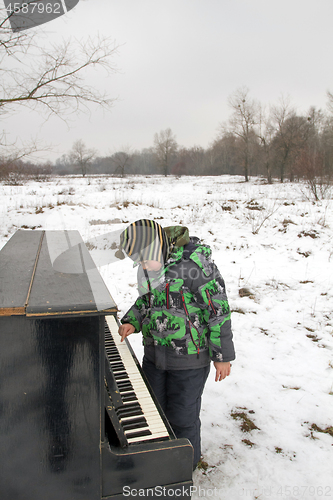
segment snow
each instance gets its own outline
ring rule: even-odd
[[[231,376],[219,383],[215,383],[212,369],[204,394],[202,404],[202,453],[208,469],[195,471],[193,498],[242,499],[312,499],[333,497],[332,460],[333,436],[325,431],[333,426],[333,323],[332,304],[333,292],[332,199],[312,203],[304,183],[266,184],[256,177],[246,184],[238,177],[162,177],[158,176],[117,178],[92,176],[88,178],[72,177],[55,178],[45,182],[30,181],[21,186],[0,185],[0,249],[17,229],[77,229],[91,250],[91,254],[98,264],[103,254],[100,245],[102,234],[121,230],[129,223],[140,218],[152,218],[164,226],[176,224],[188,225],[191,235],[199,236],[212,247],[213,257],[225,280],[232,313],[232,321],[237,358],[233,363]],[[99,270],[122,314],[129,308],[136,297],[136,272],[129,259],[103,265]],[[130,341],[140,360],[143,352],[139,335],[131,335]],[[256,428],[241,430],[246,423],[253,423]],[[244,287],[250,292],[241,297],[238,291]]]

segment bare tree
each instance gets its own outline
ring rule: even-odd
[[[226,128],[221,127],[222,133],[212,144],[211,148],[206,152],[206,158],[208,154],[209,169],[212,174],[220,174],[239,175],[243,173],[239,169],[239,164],[243,162],[240,153],[243,146],[239,147],[240,139]]]
[[[272,123],[277,129],[274,141],[274,145],[276,152],[278,162],[280,166],[280,179],[283,183],[286,173],[287,166],[289,168],[290,181],[294,181],[294,164],[298,155],[304,146],[309,134],[309,128],[307,119],[296,114],[296,110],[291,106],[289,98],[281,97],[278,105],[272,107]]]
[[[310,194],[316,202],[323,199],[330,194],[332,185],[329,176],[325,175],[323,156],[320,152],[313,150],[312,152],[309,147],[304,149],[298,157],[295,163],[295,169],[297,173],[305,179]]]
[[[244,173],[246,183],[249,179],[249,171],[251,152],[251,146],[256,138],[255,127],[258,122],[258,114],[259,106],[258,102],[248,97],[249,89],[244,87],[238,89],[229,97],[228,102],[229,105],[234,112],[229,120],[230,131],[235,135],[241,139],[243,145],[243,149],[242,153]]]
[[[123,146],[120,151],[114,153],[111,157],[112,162],[115,168],[114,172],[117,176],[119,173],[121,177],[125,177],[125,169],[129,167],[132,161],[133,157],[133,153],[131,152],[131,148],[128,146]]]
[[[328,99],[327,106],[330,113],[333,114],[333,93],[332,93],[329,91],[327,91],[327,95]]]
[[[307,120],[307,132],[302,149],[296,158],[295,165],[295,171],[299,177],[305,179],[310,194],[316,202],[324,198],[330,194],[332,186],[331,170],[327,161],[327,154],[326,131],[327,125],[331,125],[321,110],[311,106],[309,110]],[[332,142],[329,147],[332,149]]]
[[[118,49],[109,38],[88,38],[83,43],[69,39],[57,45],[48,43],[41,35],[34,30],[29,30],[25,32],[13,33],[10,28],[6,11],[2,8],[0,16],[0,115],[7,113],[16,113],[24,106],[43,114],[47,120],[51,115],[56,115],[66,121],[70,114],[89,110],[89,105],[94,104],[109,109],[115,101],[105,93],[85,83],[84,79],[87,71],[92,68],[97,69],[103,68],[108,72],[116,71],[111,59]],[[3,137],[0,141],[0,155],[6,155],[11,146]]]
[[[149,148],[145,148],[139,152],[138,150],[133,154],[131,166],[132,173],[135,172],[139,174],[156,174],[156,159],[153,147]]]
[[[192,148],[188,149],[188,151],[190,159],[190,172],[188,172],[192,175],[196,175],[200,174],[203,175],[206,167],[205,156],[205,152],[203,148],[199,146],[193,146]]]
[[[78,140],[74,142],[72,149],[69,154],[69,159],[70,157],[71,162],[79,168],[84,178],[87,173],[88,169],[95,157],[96,157],[97,153],[95,149],[88,149],[82,140]]]
[[[326,117],[321,137],[321,145],[324,156],[324,165],[325,171],[328,177],[333,181],[333,115]]]
[[[204,149],[198,146],[194,146],[190,148],[182,148],[178,150],[176,163],[172,167],[171,173],[175,175],[204,175],[206,165],[205,162],[205,153]]]
[[[155,133],[154,138],[154,150],[158,164],[165,176],[167,176],[170,170],[171,163],[177,151],[178,147],[177,141],[170,128],[160,131],[160,133]]]
[[[257,134],[261,145],[263,157],[263,162],[267,177],[267,181],[270,185],[273,181],[272,168],[272,151],[273,139],[277,129],[273,126],[271,113],[266,110],[263,106],[260,106],[259,111],[259,125]]]

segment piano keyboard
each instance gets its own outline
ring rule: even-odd
[[[123,403],[116,411],[117,414],[127,440],[129,444],[150,440],[169,438],[169,433],[156,407],[130,351],[127,346],[126,341],[122,342],[118,332],[118,325],[114,316],[106,316],[107,326],[105,332],[105,348],[109,362],[121,396]]]

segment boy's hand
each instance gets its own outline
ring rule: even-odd
[[[214,364],[216,371],[215,382],[220,381],[230,375],[231,367],[231,366],[230,362],[214,362]]]
[[[135,327],[132,325],[128,323],[122,324],[119,328],[118,332],[121,337],[121,342],[123,342],[126,337],[131,334],[135,332]]]

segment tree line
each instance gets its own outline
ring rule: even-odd
[[[307,113],[299,114],[289,99],[281,97],[277,104],[265,107],[258,101],[251,98],[248,88],[240,88],[229,97],[228,102],[231,112],[228,120],[220,125],[217,136],[207,149],[200,146],[194,146],[190,148],[181,147],[177,142],[176,137],[170,128],[155,134],[152,146],[139,151],[132,151],[129,146],[106,157],[99,157],[96,152],[93,157],[82,141],[77,141],[73,146],[72,151],[58,159],[54,166],[54,171],[60,174],[79,173],[86,174],[88,165],[90,173],[120,175],[133,174],[194,175],[242,175],[247,182],[250,176],[261,176],[266,178],[268,183],[272,183],[274,179],[283,182],[287,180],[294,181],[303,177],[322,189],[330,185],[333,177],[333,95],[329,92],[326,112],[311,106]],[[82,161],[82,156],[89,160],[88,164]],[[78,153],[78,145],[81,150],[81,161]]]
[[[299,114],[289,99],[281,98],[277,104],[265,107],[259,102],[251,98],[247,88],[240,88],[230,96],[228,102],[231,112],[228,120],[220,125],[217,136],[207,149],[197,145],[190,148],[181,147],[171,129],[167,128],[154,135],[152,146],[135,152],[128,145],[107,156],[99,156],[95,149],[88,148],[82,140],[75,141],[71,150],[56,160],[54,164],[49,163],[41,166],[19,160],[7,165],[13,176],[14,170],[19,177],[26,173],[34,176],[50,174],[64,175],[73,174],[100,174],[123,176],[127,174],[142,175],[222,175],[242,175],[247,182],[251,176],[261,176],[266,178],[267,182],[304,179],[308,182],[315,198],[319,199],[331,185],[333,177],[333,95],[328,92],[327,112],[311,107],[306,114]],[[0,167],[0,178],[4,174]]]

